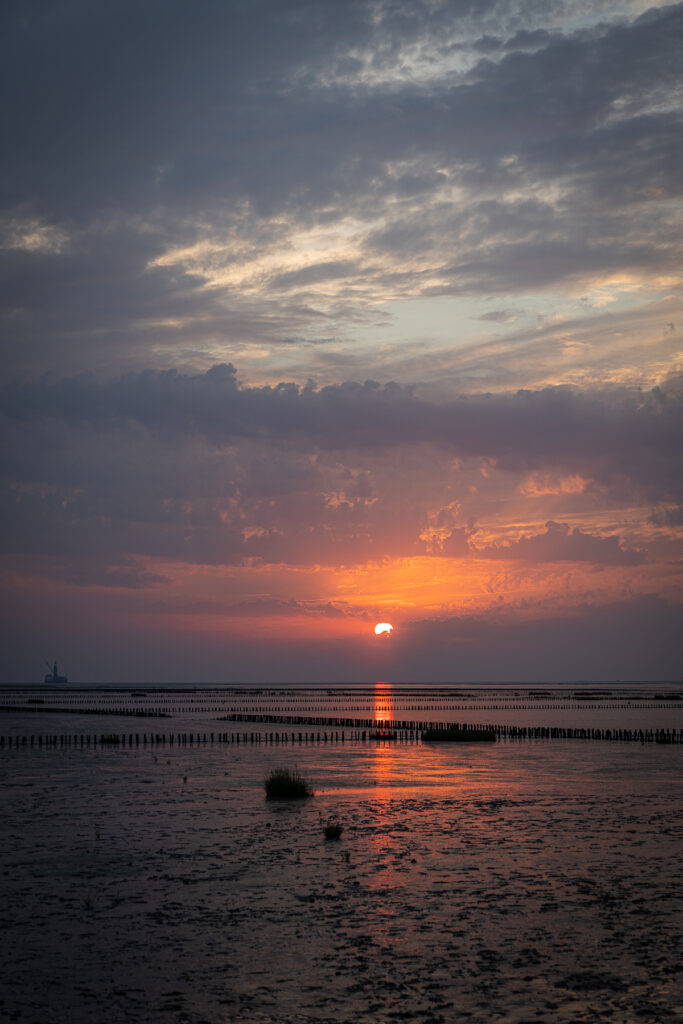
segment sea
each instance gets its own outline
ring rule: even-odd
[[[683,743],[683,686],[674,683],[402,684],[381,681],[365,684],[246,686],[142,685],[1,687],[0,752],[2,920],[0,1020],[55,1022],[176,1022],[180,1024],[311,1024],[373,1022],[671,1022],[683,1020],[683,898],[679,871],[683,852]],[[494,742],[434,743],[422,739],[421,728],[451,724],[505,727]],[[309,800],[266,801],[263,782],[270,771],[284,768],[303,776],[315,793]],[[339,839],[325,838],[329,824],[339,825]]]

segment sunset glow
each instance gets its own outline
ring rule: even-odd
[[[393,626],[389,623],[385,622],[381,622],[376,625],[374,631],[377,636],[389,636],[393,631]]]

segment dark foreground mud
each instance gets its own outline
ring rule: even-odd
[[[683,1021],[683,952],[681,751],[554,743],[430,750],[386,744],[337,750],[206,749],[159,754],[150,750],[6,752],[0,761],[2,789],[2,985],[0,1019],[58,1024],[96,1021],[270,1024],[340,1022],[600,1022]],[[263,777],[273,765],[297,766],[318,791],[313,800],[276,806],[264,801]],[[323,831],[330,818],[344,824],[341,841],[326,842]]]

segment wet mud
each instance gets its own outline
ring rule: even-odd
[[[3,825],[0,841],[2,892],[2,986],[0,1020],[79,1024],[86,1021],[262,1024],[376,1022],[668,1022],[683,1020],[683,901],[680,874],[683,833],[681,751],[557,743],[438,749],[390,745],[330,749],[81,750],[5,753],[0,761]],[[318,791],[312,800],[274,805],[264,800],[263,777],[273,765],[297,766]],[[326,841],[323,828],[331,819],[344,825],[340,841]]]

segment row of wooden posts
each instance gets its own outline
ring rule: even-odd
[[[293,744],[363,742],[371,741],[404,743],[421,741],[423,732],[430,728],[444,729],[443,723],[422,723],[413,728],[387,728],[383,722],[371,722],[370,727],[338,730],[275,732],[243,732],[127,733],[0,736],[0,748],[23,748],[109,746],[125,747],[153,745],[181,746],[203,744]],[[577,739],[667,744],[683,744],[683,729],[611,729],[513,726],[509,725],[479,725],[450,723],[448,727],[466,730],[491,730],[499,740],[521,741],[526,740]]]
[[[287,733],[260,732],[178,733],[155,733],[66,734],[50,736],[18,736],[0,737],[0,747],[16,747],[110,746],[125,747],[155,745],[181,746],[206,744],[305,743],[320,743],[353,741],[364,742],[377,738],[369,731],[354,731],[348,734],[342,729],[342,733],[335,731]],[[390,738],[394,741],[409,742],[418,739],[416,734],[398,733]]]
[[[110,715],[141,717],[169,717],[200,712],[206,714],[224,712],[226,707],[218,705],[205,706],[207,702],[200,699],[188,706],[179,705],[172,700],[164,700],[153,706],[137,703],[109,706],[105,703],[106,699],[100,696],[86,699],[79,696],[74,707],[65,701],[55,704],[46,704],[43,698],[30,698],[25,701],[0,704],[0,711]],[[571,703],[565,702],[544,703],[536,702],[508,703],[465,703],[426,707],[410,706],[402,710],[469,711],[473,710],[488,711],[550,710],[554,711],[575,710],[675,710],[683,708],[683,704],[677,696],[650,701],[640,700],[635,704],[632,700],[617,702],[598,702],[577,698]],[[300,701],[295,699],[290,704],[312,704],[319,706],[328,701]],[[393,710],[400,701],[387,703],[387,710]],[[259,712],[248,709],[241,713],[251,716]],[[281,708],[271,708],[270,714],[281,714]],[[305,717],[306,708],[302,709]]]
[[[52,706],[17,704],[0,705],[0,712],[56,713],[67,714],[133,717],[156,718],[169,718],[174,716],[157,708],[146,709],[133,707],[129,708],[125,707],[110,708],[102,707],[93,708],[87,707]]]
[[[424,731],[435,729],[478,730],[493,731],[498,739],[581,739],[676,743],[683,743],[683,729],[611,729],[579,727],[523,726],[507,724],[478,724],[393,720],[389,722],[372,719],[352,719],[336,717],[302,717],[290,715],[256,714],[251,715],[232,713],[221,720],[266,724],[275,723],[292,725],[306,722],[315,725],[341,726],[371,729],[383,728],[396,731],[413,733],[419,738]]]

